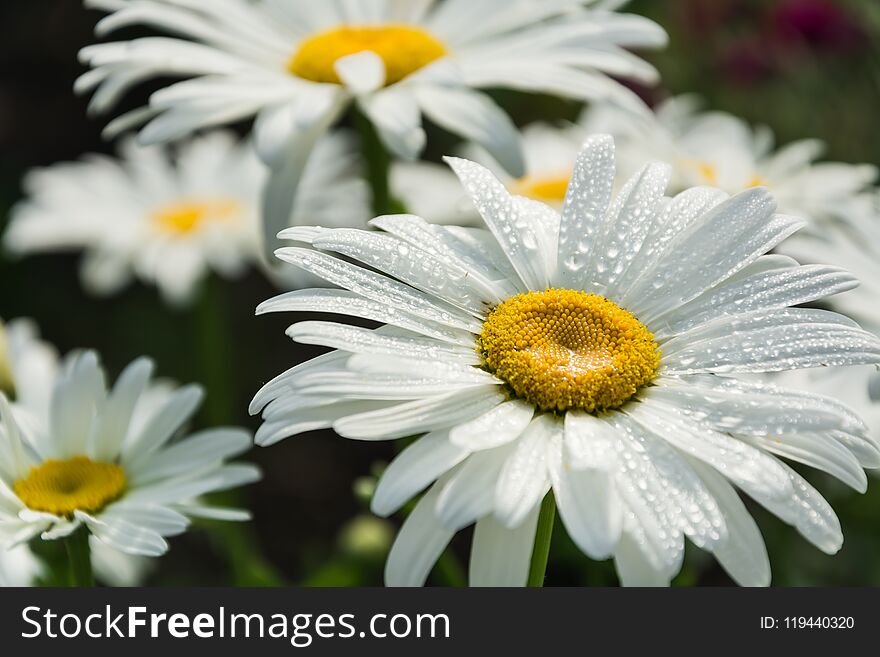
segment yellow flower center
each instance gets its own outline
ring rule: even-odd
[[[153,225],[159,230],[164,233],[180,237],[189,235],[205,227],[208,223],[233,219],[240,214],[240,205],[233,199],[215,199],[200,201],[183,201],[172,204],[155,212],[152,217]]]
[[[766,180],[760,175],[756,174],[751,178],[747,184],[747,188],[760,187],[767,186],[768,184]]]
[[[9,356],[9,349],[4,326],[0,321],[0,390],[10,396],[14,394],[15,384]]]
[[[303,42],[288,64],[288,70],[296,76],[319,83],[341,83],[333,65],[338,59],[365,51],[371,51],[383,60],[386,70],[386,85],[396,83],[418,70],[447,54],[445,46],[429,33],[419,28],[403,25],[390,24],[383,26],[341,27],[311,36]]]
[[[513,193],[546,203],[559,204],[564,202],[571,175],[570,172],[562,175],[538,177],[527,176],[516,181],[511,188]]]
[[[552,288],[542,292],[528,292],[509,298],[492,310],[485,322],[479,338],[479,347],[486,367],[509,385],[515,394],[545,411],[563,411],[579,409],[589,412],[600,412],[620,407],[641,388],[652,381],[660,365],[660,352],[652,334],[629,312],[603,297],[579,291]]]
[[[718,181],[717,169],[712,164],[705,162],[701,162],[697,164],[697,169],[702,179],[709,185],[717,185]]]
[[[65,517],[72,517],[75,510],[91,513],[99,511],[122,495],[127,484],[124,470],[116,464],[95,462],[83,455],[66,460],[49,460],[31,469],[27,477],[15,482],[14,491],[21,501],[31,510],[46,512]]]

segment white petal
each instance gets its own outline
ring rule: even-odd
[[[143,428],[138,434],[129,436],[123,446],[122,458],[125,463],[133,462],[151,453],[166,443],[192,416],[202,401],[204,394],[202,388],[196,385],[187,385],[174,392],[172,396],[159,408],[152,415]]]
[[[368,51],[358,53],[339,58],[334,63],[334,69],[342,82],[353,94],[358,95],[370,93],[384,87],[386,79],[386,71],[384,60],[374,52]]]
[[[500,473],[511,451],[510,445],[490,450],[485,450],[472,454],[452,473],[437,499],[436,514],[443,525],[456,531],[472,523],[491,512],[493,506],[495,486]]]
[[[445,549],[454,533],[441,525],[434,512],[437,497],[442,486],[442,482],[438,482],[422,498],[407,518],[400,530],[389,554],[385,569],[385,582],[387,586],[422,586],[435,563]]]
[[[413,443],[405,449],[394,459],[383,473],[371,501],[371,510],[379,516],[386,517],[395,512],[409,500],[427,486],[467,457],[467,451],[452,444],[447,431],[437,431],[426,435]]]
[[[514,177],[519,177],[525,174],[525,165],[521,148],[518,131],[509,116],[485,94],[462,87],[445,87],[438,85],[420,85],[415,86],[416,99],[424,113],[438,125],[482,146]]]
[[[100,423],[93,449],[93,455],[96,460],[112,462],[117,458],[125,438],[128,433],[132,414],[139,399],[151,377],[153,369],[153,362],[146,358],[139,358],[131,363],[120,375],[109,396]]]
[[[618,544],[617,550],[614,556],[615,566],[622,586],[629,587],[664,587],[669,586],[671,577],[662,569],[658,569],[644,553],[636,540],[629,533],[624,533]]]
[[[405,437],[454,426],[460,422],[466,422],[479,415],[498,406],[504,399],[504,394],[494,386],[485,388],[477,388],[426,399],[421,399],[374,411],[348,416],[334,422],[333,427],[336,432],[347,438],[372,440],[377,439],[392,439]]]
[[[474,532],[469,565],[469,585],[473,587],[522,587],[527,583],[540,506],[537,506],[524,520],[519,526],[509,529],[500,524],[491,514],[477,521]]]
[[[376,129],[382,141],[389,150],[397,156],[407,160],[415,160],[425,147],[426,134],[422,126],[420,110],[411,93],[405,89],[397,87],[391,87],[360,99],[360,106]]]
[[[592,251],[595,237],[602,227],[606,211],[611,200],[615,171],[614,159],[615,151],[613,139],[607,135],[594,135],[587,140],[577,158],[564,203],[560,228],[558,260],[559,266],[559,285],[573,289]]]
[[[495,493],[495,513],[498,520],[505,526],[511,528],[520,524],[526,516],[544,496],[550,488],[547,460],[550,441],[562,433],[562,424],[556,418],[546,415],[541,415],[534,419],[514,446],[514,451],[505,463],[497,482]]]
[[[692,466],[715,498],[724,516],[727,529],[727,538],[712,549],[719,562],[736,582],[742,586],[769,586],[771,579],[771,570],[766,548],[759,528],[734,489],[718,472],[695,459],[689,459]]]
[[[452,443],[466,449],[474,451],[494,448],[516,440],[528,426],[534,416],[535,408],[532,404],[521,400],[512,400],[503,403],[471,421],[459,424],[450,430],[449,438]]]
[[[617,495],[613,476],[606,470],[591,469],[575,470],[560,445],[556,455],[557,462],[549,465],[554,494],[562,521],[575,544],[592,559],[602,560],[611,556],[620,538],[623,518],[621,506]]]

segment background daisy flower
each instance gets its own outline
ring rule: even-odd
[[[168,550],[167,538],[185,532],[192,517],[246,521],[248,512],[204,506],[200,496],[257,481],[260,472],[252,465],[225,463],[248,449],[251,438],[246,431],[230,428],[209,430],[181,439],[179,433],[201,402],[202,392],[197,386],[185,386],[168,394],[149,386],[153,366],[148,359],[138,359],[124,370],[111,390],[107,388],[104,373],[94,352],[80,352],[65,359],[54,383],[47,416],[14,413],[4,393],[0,399],[0,545],[13,548],[39,536],[44,540],[67,539],[85,547],[89,534],[103,545],[129,555],[156,557]]]
[[[855,413],[832,399],[745,379],[753,373],[880,361],[880,340],[840,314],[793,306],[852,288],[855,280],[839,268],[799,265],[766,253],[804,224],[776,211],[768,192],[756,188],[731,197],[716,188],[692,188],[670,199],[663,196],[671,173],[667,165],[647,165],[614,197],[614,145],[608,136],[591,137],[578,158],[561,214],[544,204],[513,195],[485,168],[464,160],[449,160],[490,231],[434,226],[414,216],[383,216],[372,223],[383,232],[297,228],[283,234],[314,248],[280,248],[277,256],[345,289],[294,291],[263,303],[257,313],[292,311],[335,313],[386,324],[375,330],[330,322],[303,321],[287,330],[292,339],[335,349],[279,375],[257,394],[250,409],[265,419],[255,438],[263,446],[314,428],[331,427],[342,436],[366,441],[419,436],[386,470],[372,500],[373,511],[387,516],[427,488],[399,532],[385,568],[388,585],[421,585],[455,532],[475,522],[469,581],[475,585],[519,585],[542,582],[555,504],[572,540],[593,559],[613,558],[623,584],[667,584],[681,566],[685,538],[711,553],[740,585],[768,585],[771,571],[761,534],[734,488],[740,489],[828,554],[842,546],[841,525],[823,496],[777,456],[825,470],[860,492],[867,487],[863,468],[880,466],[880,447]]]
[[[655,69],[623,48],[664,46],[666,33],[652,21],[639,16],[614,13],[610,8],[620,4],[578,0],[539,2],[532,0],[456,0],[403,3],[380,0],[317,3],[305,0],[224,0],[208,3],[185,0],[86,0],[86,6],[112,12],[97,25],[98,36],[132,25],[147,25],[175,35],[92,45],[81,50],[81,60],[93,68],[76,83],[79,93],[94,91],[90,110],[105,113],[132,85],[163,75],[186,79],[153,93],[147,106],[124,115],[108,125],[108,135],[145,123],[140,138],[149,143],[179,138],[201,128],[256,117],[253,134],[260,157],[273,168],[265,196],[265,235],[268,245],[276,244],[276,233],[287,225],[300,176],[315,140],[354,103],[372,125],[385,147],[398,156],[414,159],[425,146],[422,114],[441,127],[484,146],[514,175],[522,175],[523,164],[515,127],[509,117],[479,88],[498,88],[550,94],[573,99],[609,99],[632,106],[637,97],[607,75],[615,75],[648,82],[656,81]]]
[[[30,172],[23,182],[28,198],[15,207],[4,239],[7,249],[18,254],[77,249],[85,250],[82,273],[84,285],[96,294],[117,292],[135,276],[157,286],[168,303],[190,303],[202,279],[212,270],[227,278],[241,275],[249,265],[263,265],[259,239],[259,197],[266,171],[249,148],[227,132],[215,132],[179,145],[173,152],[161,146],[143,147],[128,139],[121,145],[119,159],[96,155]],[[350,139],[342,134],[327,135],[317,146],[304,175],[307,185],[298,201],[294,219],[339,226],[364,225],[367,218],[367,189],[357,174],[357,161]]]
[[[816,162],[826,148],[819,139],[802,139],[776,149],[772,131],[766,126],[754,127],[727,112],[701,111],[699,98],[691,94],[671,98],[659,104],[653,113],[646,106],[642,112],[621,113],[611,106],[598,104],[587,109],[582,123],[588,132],[606,132],[614,135],[619,148],[620,174],[625,178],[636,172],[644,161],[654,159],[672,164],[672,188],[677,191],[699,185],[709,185],[733,194],[749,188],[762,186],[769,188],[782,211],[808,219],[807,232],[823,222],[844,221],[858,209],[859,198],[877,179],[877,167],[868,164],[855,165],[836,162]]]

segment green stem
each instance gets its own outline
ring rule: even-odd
[[[69,562],[69,587],[93,587],[95,583],[92,568],[89,541],[89,533],[86,527],[82,527],[64,539]]]
[[[231,321],[224,296],[228,290],[223,280],[215,275],[206,279],[194,312],[193,352],[198,361],[199,378],[207,391],[202,418],[205,426],[214,427],[238,425],[238,392],[235,387],[235,347],[230,326]],[[251,523],[221,522],[208,524],[211,534],[230,567],[235,586],[281,586],[284,582],[275,569],[262,555],[258,538]],[[212,503],[226,507],[246,507],[241,491],[231,490],[212,495]]]
[[[528,587],[543,587],[552,537],[556,508],[555,499],[551,490],[545,497],[541,504],[527,583]]]
[[[373,212],[378,216],[403,212],[403,205],[393,197],[390,187],[389,178],[392,159],[371,122],[361,111],[355,111],[354,122],[361,139],[361,148],[366,168],[366,176],[372,192]]]
[[[229,319],[223,297],[224,292],[222,281],[215,276],[210,276],[205,282],[197,303],[194,316],[194,352],[199,360],[199,378],[207,390],[204,409],[204,418],[208,426],[227,426],[234,424],[235,392],[233,388],[232,359],[234,353],[229,328]]]

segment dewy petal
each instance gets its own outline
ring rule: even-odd
[[[343,261],[330,255],[317,251],[295,247],[287,247],[278,250],[276,254],[278,258],[295,265],[332,283],[378,303],[385,303],[413,315],[435,322],[466,331],[479,332],[482,325],[474,318],[433,298],[429,295],[397,281]]]
[[[821,310],[797,308],[762,312],[722,319],[684,333],[661,345],[664,355],[663,371],[671,375],[706,372],[720,373],[741,372],[771,372],[825,366],[838,366],[877,363],[880,359],[880,339],[868,332],[861,329],[845,316]]]
[[[455,533],[441,525],[435,514],[436,501],[444,482],[440,480],[421,499],[407,518],[400,530],[388,556],[385,568],[385,582],[387,586],[422,586],[435,563]]]
[[[777,437],[759,436],[751,436],[743,437],[744,440],[764,450],[824,471],[861,493],[866,492],[868,483],[867,477],[858,460],[841,444],[826,435],[817,435],[804,433]]]
[[[547,459],[551,440],[562,433],[562,424],[555,418],[545,414],[535,418],[515,445],[515,449],[504,465],[497,482],[495,493],[495,517],[506,527],[513,528],[520,524],[527,515],[540,501],[550,488]]]
[[[865,433],[867,428],[854,413],[833,400],[817,395],[792,391],[789,395],[786,390],[767,385],[741,383],[733,379],[726,387],[698,377],[689,377],[680,381],[670,378],[660,379],[658,385],[644,391],[642,398],[663,401],[679,409],[682,413],[709,424],[717,431],[758,436],[841,430],[859,434]],[[691,380],[696,378],[695,385],[687,385]]]
[[[287,335],[296,342],[323,346],[359,354],[385,355],[406,358],[420,358],[434,362],[449,362],[470,365],[479,365],[481,360],[473,348],[459,347],[430,338],[419,336],[401,330],[402,335],[392,335],[385,332],[332,322],[316,321],[304,321],[293,325],[286,330]]]
[[[587,289],[613,298],[619,296],[618,283],[638,254],[649,229],[648,218],[658,214],[661,200],[670,176],[670,169],[667,165],[655,164],[646,166],[626,183],[608,210],[604,220],[595,235],[589,257],[584,259],[583,270],[575,282],[575,289]]]
[[[611,556],[620,538],[623,521],[623,510],[616,491],[614,477],[609,470],[589,468],[585,469],[575,469],[568,451],[564,449],[562,437],[557,435],[551,443],[548,466],[554,495],[561,519],[572,539],[578,547],[593,559],[602,560]]]
[[[482,296],[474,290],[469,269],[461,266],[440,255],[433,255],[413,246],[398,238],[378,232],[349,229],[339,229],[316,235],[312,242],[313,248],[336,252],[364,263],[427,293],[435,295],[448,303],[465,309],[472,313],[482,313],[485,309]]]
[[[840,523],[834,511],[823,497],[799,475],[783,463],[778,461],[778,465],[784,470],[787,475],[794,494],[783,498],[769,498],[744,489],[757,502],[784,521],[796,527],[803,536],[826,554],[836,554],[844,543]]]
[[[260,304],[256,311],[258,315],[273,312],[317,312],[339,314],[386,323],[452,344],[472,347],[474,343],[473,334],[415,316],[403,310],[382,302],[366,299],[355,293],[341,290],[307,289],[282,294]]]
[[[855,288],[858,284],[857,278],[842,269],[820,265],[804,266],[796,265],[755,272],[745,277],[735,276],[690,302],[651,322],[652,331],[658,339],[667,338],[723,317],[794,306],[814,301]],[[761,263],[761,258],[755,264]]]
[[[522,587],[527,583],[540,507],[536,506],[520,525],[513,529],[509,529],[500,524],[491,514],[477,521],[474,532],[469,565],[469,585],[473,587]]]
[[[724,516],[727,529],[727,538],[713,548],[713,553],[721,565],[740,586],[769,586],[771,579],[770,563],[762,536],[757,525],[733,487],[718,472],[695,459],[688,459],[691,466],[697,473],[718,504]]]
[[[510,400],[496,406],[482,415],[467,422],[457,424],[450,431],[450,441],[454,444],[472,451],[495,448],[516,440],[528,426],[534,416],[535,410],[534,406],[522,400]]]
[[[448,431],[435,431],[420,438],[405,449],[394,459],[383,473],[371,501],[371,510],[379,516],[386,517],[396,512],[411,498],[467,457],[469,452],[451,443]]]
[[[802,226],[802,222],[780,215],[774,217],[775,203],[765,190],[748,190],[712,209],[670,242],[664,255],[653,269],[642,270],[640,277],[626,292],[620,302],[638,314],[641,321],[647,322],[671,308],[681,305],[734,274],[771,249]]]
[[[438,498],[436,506],[437,516],[445,526],[456,531],[474,522],[492,511],[494,499],[494,494],[499,475],[513,449],[509,444],[495,449],[481,451],[470,455],[449,478]]]
[[[518,205],[502,184],[489,170],[473,162],[456,158],[445,158],[457,175],[512,265],[529,290],[544,290],[548,285],[547,268],[543,258],[541,243],[545,236],[547,227],[537,223],[531,213],[522,212],[523,206]]]
[[[644,424],[633,423],[629,417],[621,415],[616,419],[620,425],[628,429],[624,439],[630,442],[630,449],[647,457],[651,474],[667,503],[666,512],[668,522],[691,539],[694,544],[708,550],[725,539],[726,531],[723,517],[714,499],[680,454]]]
[[[462,422],[467,422],[485,412],[495,408],[504,401],[504,394],[494,386],[489,387],[469,389],[437,397],[421,399],[387,408],[349,416],[336,421],[333,425],[334,430],[344,437],[356,439],[395,439],[454,426]]]
[[[615,173],[614,162],[614,140],[608,135],[597,135],[589,138],[577,157],[566,195],[560,228],[558,254],[558,286],[570,288],[575,287],[592,251],[595,238],[602,227],[607,209],[611,201]]]
[[[629,533],[624,533],[619,541],[614,557],[615,567],[622,586],[629,587],[664,587],[669,586],[671,578],[663,569],[654,564],[645,553],[646,546],[640,546],[638,540]]]
[[[617,466],[617,444],[619,437],[615,429],[607,422],[594,415],[578,411],[568,411],[565,416],[564,424],[565,432],[564,437],[565,449],[574,468],[581,469],[589,468],[593,469],[608,470]]]
[[[682,417],[676,408],[653,401],[627,406],[627,414],[641,424],[644,429],[662,438],[681,451],[697,458],[725,473],[726,477],[751,494],[754,490],[773,499],[787,499],[792,495],[791,483],[778,462],[767,454],[728,435],[713,431],[709,426]]]

